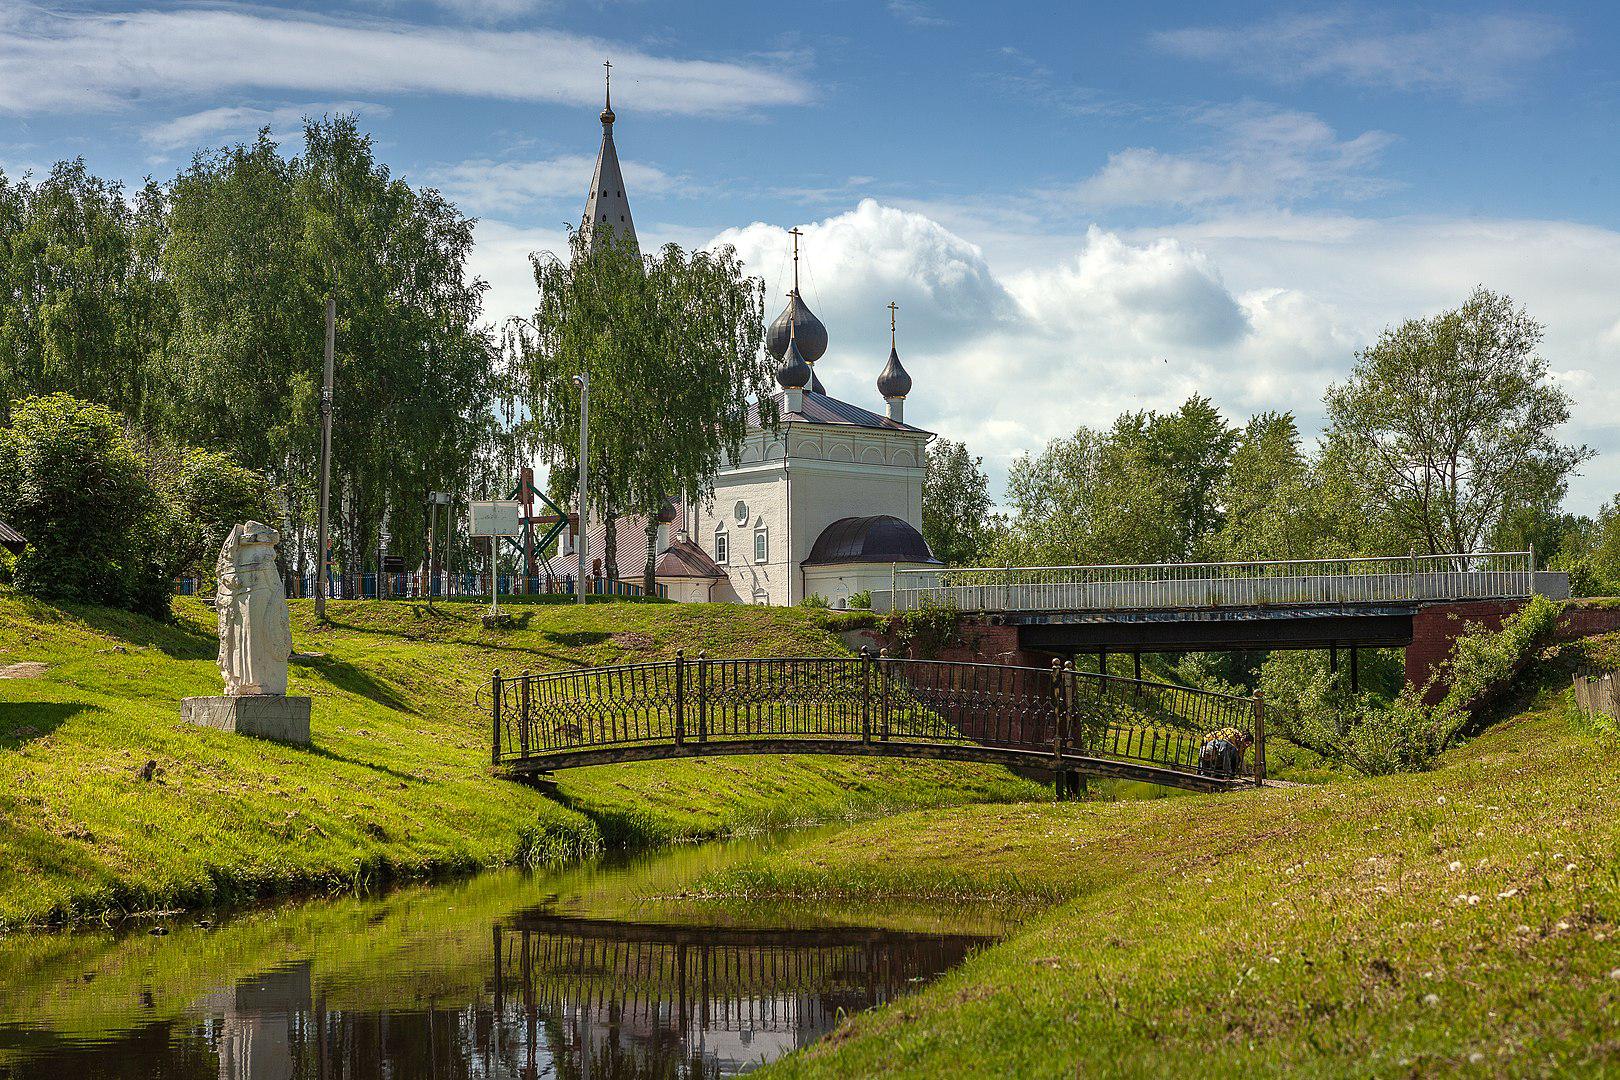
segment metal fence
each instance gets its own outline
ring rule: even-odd
[[[659,756],[656,747],[683,754],[718,744],[816,742],[816,752],[839,752],[838,743],[877,745],[899,753],[914,748],[920,757],[941,746],[983,749],[985,759],[1048,756],[1055,771],[1081,758],[1130,762],[1197,775],[1233,779],[1240,768],[1261,778],[1264,770],[1264,717],[1259,699],[1077,670],[1070,664],[1048,668],[893,658],[863,654],[838,658],[687,659],[539,674],[494,675],[490,688],[494,764],[563,768],[588,754],[590,762]],[[1234,744],[1238,759],[1253,746],[1252,767],[1213,761],[1206,750],[1218,737]]]
[[[488,598],[491,580],[487,573],[440,573],[433,576],[421,573],[365,574],[357,575],[331,575],[325,583],[328,599],[378,599],[395,599],[426,599],[431,591],[432,598]],[[575,595],[575,579],[571,576],[555,577],[503,574],[497,579],[502,597],[533,595]],[[646,595],[642,586],[634,582],[596,577],[586,579],[586,594],[593,596],[641,597]],[[319,586],[315,576],[306,574],[288,579],[290,598],[314,596]],[[175,594],[185,596],[198,595],[208,590],[205,583],[195,578],[180,578],[175,581]],[[659,584],[656,591],[658,597],[667,597],[667,586]]]
[[[873,590],[871,607],[881,613],[913,609],[928,603],[947,604],[966,611],[1098,611],[1466,600],[1529,597],[1537,591],[1534,551],[1310,560],[1160,564],[893,570],[891,590]]]

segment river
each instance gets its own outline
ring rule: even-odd
[[[879,1006],[933,979],[1011,928],[1007,915],[981,911],[866,906],[846,911],[789,906],[719,907],[691,898],[693,883],[741,858],[808,839],[810,833],[781,833],[766,838],[684,845],[650,855],[535,873],[497,871],[454,884],[405,888],[374,896],[298,902],[211,918],[177,916],[129,928],[0,937],[0,1077],[264,1080],[407,1080],[411,1078],[721,1077],[746,1072],[827,1035],[844,1015]]]

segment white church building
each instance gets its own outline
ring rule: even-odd
[[[671,599],[688,602],[733,602],[790,605],[816,594],[839,608],[856,592],[889,588],[892,570],[938,565],[921,534],[925,447],[934,435],[904,422],[904,404],[913,382],[901,363],[894,342],[894,307],[890,304],[891,350],[874,387],[885,406],[881,414],[829,395],[814,368],[829,348],[828,330],[801,299],[798,284],[797,234],[794,230],[794,282],[785,307],[768,330],[764,347],[777,363],[779,425],[773,431],[759,424],[757,405],[740,456],[720,467],[708,497],[685,504],[669,503],[658,519],[656,578]],[[613,135],[611,100],[601,114],[602,141],[582,226],[593,233],[606,228],[635,237]],[[645,520],[627,516],[618,521],[615,537],[620,578],[639,583],[647,557]],[[592,561],[600,561],[605,530],[595,521],[584,538]],[[564,537],[562,552],[572,558],[573,537]]]

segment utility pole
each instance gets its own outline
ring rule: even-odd
[[[319,546],[315,604],[317,623],[326,622],[327,564],[329,553],[329,504],[335,341],[335,298],[329,297],[326,304],[325,321],[324,373],[320,407],[322,423],[321,466],[318,517]]]
[[[426,595],[429,609],[433,608],[433,589],[437,579],[436,517],[439,506],[443,505],[448,506],[452,502],[450,493],[433,492],[429,493],[430,518],[428,534]],[[449,519],[447,514],[447,533]]]
[[[585,541],[588,530],[587,494],[588,466],[588,418],[589,384],[588,375],[582,374],[574,376],[574,383],[580,390],[580,425],[578,471],[578,487],[579,521],[576,539],[577,567],[577,603],[584,604],[586,600],[587,551]]]

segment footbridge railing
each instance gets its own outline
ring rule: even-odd
[[[512,676],[495,673],[490,688],[493,763],[518,773],[544,773],[572,767],[650,759],[727,754],[832,754],[977,760],[1051,770],[1060,788],[1076,774],[1126,777],[1208,791],[1264,780],[1264,711],[1260,699],[1076,670],[1071,663],[1047,668],[893,658],[864,651],[859,656],[732,659],[688,659]]]
[[[1537,575],[1534,550],[1318,560],[893,570],[891,589],[872,592],[872,608],[881,613],[914,609],[926,603],[948,604],[964,611],[1009,612],[1097,612],[1158,609],[1234,608],[1290,605],[1361,604],[1527,598],[1555,583],[1537,580],[1560,575]]]

